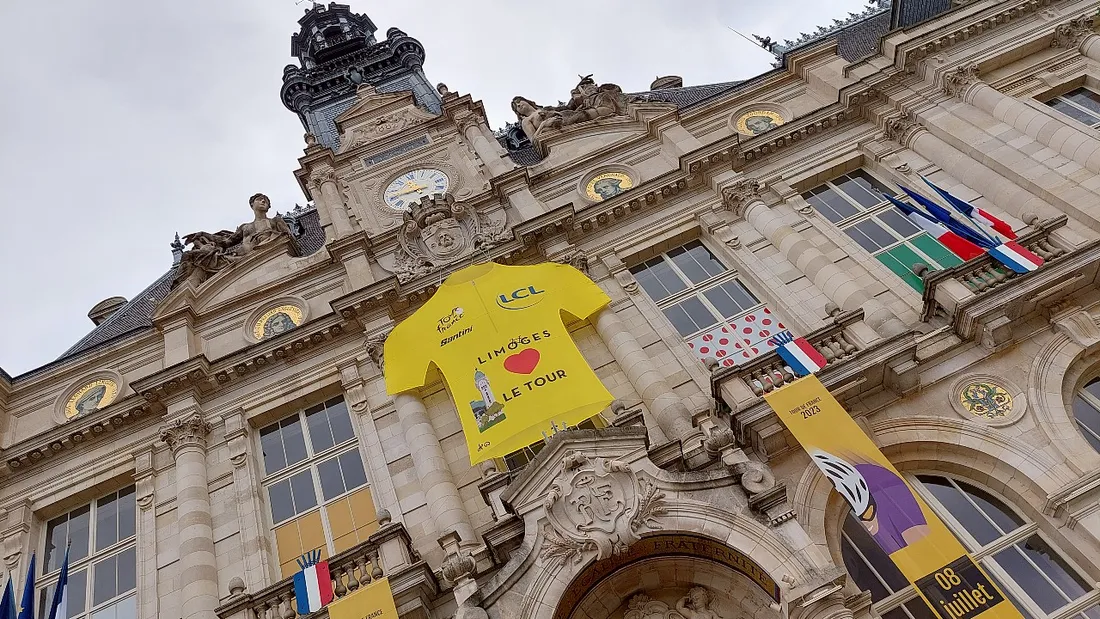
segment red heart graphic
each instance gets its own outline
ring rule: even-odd
[[[528,348],[507,357],[504,361],[504,368],[510,372],[520,374],[528,374],[532,373],[538,364],[541,356],[538,350],[532,348]]]

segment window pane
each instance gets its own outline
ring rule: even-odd
[[[320,463],[317,468],[321,482],[323,498],[327,500],[331,499],[343,493],[345,489],[340,470],[339,460],[335,457]]]
[[[850,235],[866,249],[872,253],[896,243],[898,239],[888,231],[874,219],[868,219],[857,224],[847,229]],[[858,230],[867,240],[870,244],[864,243],[859,236],[850,233],[853,229]]]
[[[303,433],[301,423],[298,417],[294,417],[280,423],[281,433],[286,456],[286,461],[287,465],[291,465],[301,461],[307,457]]]
[[[737,281],[735,280],[720,285],[705,292],[704,296],[716,307],[723,317],[730,318],[760,303]]]
[[[273,523],[277,523],[292,517],[295,513],[289,480],[285,480],[269,486],[268,490]]]
[[[330,423],[335,441],[338,444],[344,441],[349,440],[355,436],[351,419],[345,402],[343,398],[337,398],[326,403]]]
[[[68,585],[67,600],[68,616],[73,617],[84,612],[87,595],[87,583],[88,569],[82,569],[69,574]]]
[[[1073,403],[1073,414],[1076,422],[1080,428],[1086,439],[1092,446],[1095,450],[1100,451],[1100,412],[1082,397],[1076,396]],[[1091,391],[1097,383],[1093,382],[1085,389]]]
[[[1071,101],[1093,112],[1100,113],[1100,95],[1087,88],[1080,88],[1063,96]]]
[[[1084,390],[1094,396],[1100,399],[1100,378],[1098,378],[1090,381],[1085,385]]]
[[[1050,584],[1032,564],[1027,561],[1021,548],[1022,544],[1012,546],[994,555],[995,560],[1009,575],[1019,588],[1023,590],[1044,612],[1049,613],[1065,605],[1069,600]]]
[[[1037,535],[1033,535],[1017,545],[1059,589],[1071,599],[1075,599],[1085,594],[1092,587],[1072,570],[1047,542]]]
[[[981,489],[962,481],[955,482],[979,507],[1000,529],[1004,533],[1009,533],[1024,525],[1025,521],[1021,518],[999,499]]]
[[[897,210],[896,207],[892,207],[879,213],[876,217],[882,221],[896,232],[903,238],[907,238],[921,231],[915,224]]]
[[[68,532],[69,540],[71,540],[70,557],[71,562],[88,556],[90,537],[90,503],[69,513]],[[65,543],[63,540],[57,559],[59,568],[63,558]]]
[[[118,541],[118,534],[117,493],[97,500],[96,507],[96,518],[95,547],[97,551],[107,547]]]
[[[123,594],[136,588],[136,548],[132,547],[117,555],[117,594]]]
[[[1073,105],[1060,99],[1055,99],[1047,103],[1053,108],[1059,112],[1088,125],[1092,125],[1097,122],[1097,118],[1085,111],[1081,110]]]
[[[867,176],[859,173],[854,173],[850,176],[843,176],[835,180],[834,184],[838,186],[842,191],[861,205],[866,208],[878,205],[884,201],[884,198],[878,193],[886,187],[875,188]]]
[[[808,198],[808,202],[816,208],[832,222],[836,223],[859,212],[857,208],[851,204],[831,188],[827,188],[815,190],[815,194],[812,198]]]
[[[697,284],[725,271],[725,268],[701,242],[695,241],[671,250],[667,253],[674,263],[687,277],[693,283]]]
[[[871,593],[872,601],[876,602],[887,597],[890,593],[881,583],[864,560],[860,557],[846,538],[842,538],[841,543],[842,558],[848,573],[858,587]]]
[[[127,598],[119,601],[114,604],[115,614],[113,619],[136,619],[137,615],[136,600],[136,596],[131,596]]]
[[[290,483],[294,501],[295,513],[300,513],[315,506],[317,503],[311,472],[307,470],[290,477]]]
[[[681,334],[685,337],[717,322],[715,318],[697,297],[690,297],[684,301],[664,310],[665,314]]]
[[[67,538],[68,522],[68,516],[66,515],[49,521],[47,525],[44,568],[44,573],[48,573],[60,568],[63,558]]]
[[[323,405],[318,405],[305,411],[306,420],[309,427],[310,438],[313,447],[314,453],[320,452],[332,447],[335,443],[332,434],[327,412]]]
[[[677,292],[684,290],[687,286],[666,261],[663,257],[658,257],[631,269],[639,283],[651,299],[659,301]]]
[[[340,464],[344,479],[344,484],[348,491],[367,484],[367,480],[360,452],[357,449],[346,453],[339,456]]]
[[[907,609],[914,619],[938,619],[937,615],[933,614],[926,604],[919,598],[903,604],[904,608]]]
[[[287,465],[282,443],[280,429],[278,424],[273,424],[260,430],[261,442],[266,473],[273,473],[283,469]]]
[[[998,538],[1002,535],[966,498],[966,497],[945,478],[936,476],[918,476],[918,478],[935,497],[943,507],[945,512],[955,517],[963,527],[969,533],[977,540],[979,544],[984,545]]]
[[[135,487],[131,486],[124,489],[119,492],[118,508],[118,521],[119,539],[123,540],[136,534],[136,502]]]
[[[901,590],[909,586],[909,582],[901,573],[893,562],[855,517],[849,513],[845,518],[843,529],[844,533],[883,580],[891,593]],[[861,587],[866,588],[862,582],[857,580]],[[845,557],[845,563],[849,562]]]
[[[892,251],[877,254],[876,258],[894,273],[905,281],[915,290],[919,292],[923,291],[923,283],[921,279],[913,273],[911,269],[907,267],[894,257]]]
[[[930,268],[948,268],[962,263],[962,259],[948,250],[938,241],[925,233],[923,233],[907,241],[912,245],[927,255],[935,264],[929,264]]]
[[[93,606],[100,604],[116,596],[117,588],[117,556],[112,556],[95,564],[93,568]]]

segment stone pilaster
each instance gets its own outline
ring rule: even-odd
[[[955,148],[914,120],[903,117],[894,117],[885,120],[885,136],[910,149],[936,165],[964,184],[980,193],[1006,212],[1023,221],[1027,221],[1026,214],[1034,214],[1043,219],[1060,215],[1061,211],[983,164]]]
[[[248,591],[258,591],[278,579],[272,570],[272,551],[270,539],[264,522],[260,480],[262,473],[257,470],[257,460],[250,455],[250,429],[243,411],[235,410],[223,415],[230,462],[232,467],[234,493],[240,525],[240,541],[243,553],[244,573],[241,577]]]
[[[317,210],[326,212],[332,224],[334,236],[325,240],[346,236],[354,232],[344,201],[337,183],[336,171],[330,165],[322,164],[313,169],[310,176],[310,182],[313,187],[314,199],[320,202]]]
[[[635,337],[609,305],[601,310],[594,321],[597,332],[634,388],[655,418],[659,427],[650,430],[657,445],[666,442],[658,439],[675,440],[683,439],[695,432],[691,419],[691,413],[665,380],[663,375],[643,349]],[[656,434],[656,429],[663,433],[663,437]]]
[[[155,516],[155,471],[153,467],[153,447],[148,447],[133,454],[134,464],[135,493],[138,510],[136,524],[136,541],[137,583],[140,591],[157,591],[157,538]],[[138,614],[139,619],[157,619],[159,615],[159,600],[157,595],[142,596]]]
[[[372,497],[377,507],[397,514],[401,512],[391,474],[389,470],[366,392],[365,378],[376,377],[381,373],[372,368],[369,360],[355,359],[338,366],[347,404],[353,416],[353,420],[357,421],[360,428],[360,435],[366,455],[367,473],[371,487]],[[367,372],[374,372],[372,376]]]
[[[782,222],[781,217],[770,209],[761,198],[762,185],[754,179],[747,179],[722,189],[724,205],[738,216],[742,216],[812,282],[839,307],[845,310],[863,309],[866,323],[883,337],[889,337],[903,332],[908,328],[892,311],[858,285],[848,273],[838,267],[800,233]]]
[[[943,79],[943,88],[946,93],[981,110],[996,120],[1011,126],[1069,159],[1095,172],[1100,172],[1100,140],[1068,123],[1062,115],[1049,112],[1045,109],[1036,109],[1016,98],[1005,95],[980,79],[977,64],[970,64],[958,68],[946,74]]]
[[[395,406],[417,475],[424,493],[428,509],[438,535],[442,536],[453,530],[463,544],[477,544],[477,537],[454,480],[434,428],[431,424],[424,404],[415,393],[402,393],[394,397]]]
[[[504,158],[506,153],[496,140],[487,137],[488,127],[483,125],[484,120],[472,112],[467,111],[454,117],[457,127],[482,161],[492,176],[503,174],[513,169],[514,164],[509,164]]]
[[[790,619],[853,619],[853,612],[845,606],[843,596],[840,591],[840,585],[828,585],[826,591],[830,591],[823,595],[815,591],[805,596],[804,601],[794,603],[789,609]]]
[[[170,447],[175,460],[176,476],[176,494],[180,565],[178,574],[181,605],[180,618],[185,619],[214,619],[214,609],[219,605],[218,579],[213,536],[208,474],[206,456],[207,437],[211,427],[196,410],[191,412],[161,428],[160,439]]]

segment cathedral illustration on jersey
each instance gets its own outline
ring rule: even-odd
[[[479,369],[474,374],[475,385],[483,399],[470,402],[480,433],[483,432],[506,418],[503,411],[504,406],[496,398],[486,374]]]

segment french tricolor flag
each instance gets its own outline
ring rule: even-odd
[[[1007,241],[988,250],[989,254],[997,260],[1017,273],[1023,274],[1036,270],[1044,263],[1044,259],[1028,250],[1014,241]]]
[[[975,258],[984,254],[985,250],[972,242],[964,238],[937,221],[889,195],[883,194],[891,203],[905,214],[908,219],[938,241],[948,249],[965,261]]]
[[[331,577],[327,561],[320,561],[320,550],[305,554],[297,561],[303,569],[294,575],[293,580],[298,615],[307,615],[318,611],[333,600],[333,590]]]
[[[784,362],[799,376],[804,376],[815,373],[827,365],[826,359],[803,337],[794,338],[789,331],[784,331],[772,337],[769,342],[777,347],[777,351]]]
[[[960,212],[968,217],[973,221],[988,229],[996,232],[1009,240],[1015,240],[1017,236],[1009,224],[993,215],[961,199],[954,196],[922,176],[923,180],[934,190]]]

